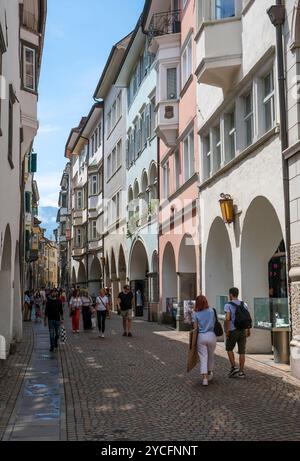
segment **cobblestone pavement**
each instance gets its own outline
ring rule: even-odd
[[[134,337],[122,338],[121,319],[115,316],[107,322],[106,339],[99,338],[96,331],[84,332],[74,336],[68,329],[68,342],[60,347],[59,362],[63,378],[66,405],[60,409],[60,434],[42,432],[44,441],[53,439],[114,441],[131,440],[177,441],[230,440],[300,440],[300,383],[285,373],[250,359],[247,360],[247,377],[246,381],[227,378],[228,364],[223,346],[218,345],[217,352],[215,378],[208,388],[202,388],[197,370],[186,373],[187,334],[175,332],[164,327],[138,320],[134,321]],[[12,420],[17,408],[24,408],[22,400],[22,390],[34,356],[33,352],[37,342],[37,337],[41,332],[41,326],[24,324],[24,340],[18,347],[17,352],[0,365],[0,441],[4,438],[5,429]],[[24,418],[30,415],[28,407],[18,415]],[[35,440],[34,427],[31,434],[26,437]],[[38,370],[37,363],[35,372],[44,375],[44,371]]]
[[[121,319],[116,316],[107,321],[108,326],[105,339],[99,338],[96,331],[82,332],[78,335],[69,334],[68,342],[61,349],[61,364],[64,378],[68,440],[98,440],[107,441],[134,440],[177,441],[228,440],[300,440],[300,385],[285,373],[248,359],[247,380],[228,379],[228,362],[221,346],[218,347],[215,378],[208,388],[202,388],[197,370],[186,374],[186,334],[176,333],[156,324],[135,320],[132,338],[122,338]]]

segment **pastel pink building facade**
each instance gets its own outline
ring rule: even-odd
[[[200,253],[198,229],[198,182],[199,162],[198,147],[196,91],[197,83],[195,75],[195,32],[196,20],[195,1],[158,2],[154,1],[151,8],[157,7],[152,16],[153,43],[151,45],[156,55],[157,84],[156,93],[156,131],[159,137],[158,157],[160,168],[159,174],[160,178],[159,247],[159,255],[160,317],[166,320],[171,317],[175,318],[175,309],[177,306],[177,326],[183,322],[183,307],[187,305],[187,301],[194,300],[200,292]]]

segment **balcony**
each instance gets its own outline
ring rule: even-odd
[[[209,21],[203,23],[203,27],[197,39],[197,61],[200,63],[196,71],[199,83],[202,83],[221,88],[226,92],[236,78],[242,63],[242,26],[240,17],[234,17],[221,20]]]
[[[181,10],[172,10],[174,11],[164,12],[158,13],[153,15],[150,23],[149,30],[149,34],[151,37],[155,37],[170,34],[175,34],[181,32],[181,19],[180,21],[181,14]]]

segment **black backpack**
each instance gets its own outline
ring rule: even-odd
[[[234,302],[230,302],[230,304],[236,308],[234,325],[237,330],[242,330],[251,329],[252,327],[252,319],[250,314],[248,310],[244,305],[243,301],[242,300],[240,305],[235,304]]]

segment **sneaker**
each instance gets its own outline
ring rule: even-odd
[[[208,380],[209,382],[213,380],[213,372],[210,372],[208,375]]]
[[[130,331],[128,334],[128,337],[132,337],[132,333]]]
[[[127,334],[125,331],[123,334],[124,337],[128,335]]]
[[[81,331],[77,330],[76,333],[79,333]]]
[[[105,337],[103,332],[101,336],[103,339]]]
[[[237,375],[238,378],[245,379],[245,377],[246,377],[244,372],[243,371],[239,371]]]
[[[208,386],[208,379],[204,378],[202,382],[202,386]]]
[[[232,378],[233,377],[239,373],[239,370],[235,367],[231,367],[231,369],[228,375],[228,377]]]

